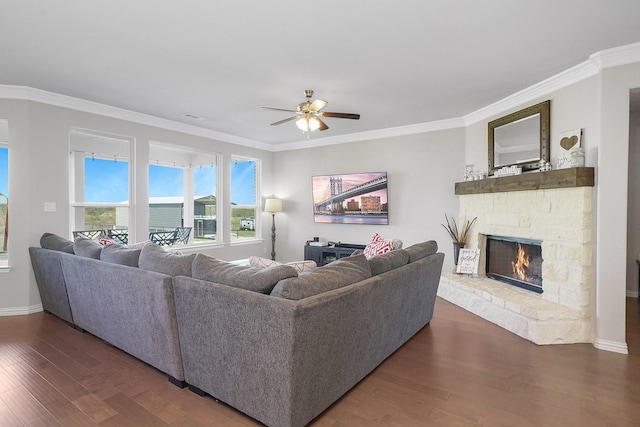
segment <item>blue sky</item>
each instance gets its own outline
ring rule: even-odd
[[[0,148],[0,192],[8,196],[8,148]],[[6,203],[6,198],[0,198],[0,204]]]
[[[128,200],[128,162],[85,158],[85,202],[104,202],[109,203],[120,202]],[[165,197],[182,195],[183,184],[182,169],[162,166],[149,165],[149,191],[150,197]],[[254,204],[255,184],[255,164],[251,162],[233,162],[231,166],[232,185],[231,190],[231,199],[234,204]],[[195,195],[199,196],[210,195],[216,195],[216,173],[215,166],[202,166],[194,169],[195,187]],[[0,192],[2,183],[0,176]]]

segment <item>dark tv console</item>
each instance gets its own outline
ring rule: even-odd
[[[304,246],[304,260],[314,260],[318,266],[324,265],[336,260],[337,259],[350,256],[355,250],[359,249],[363,250],[366,246],[365,245],[340,243],[335,245],[325,246],[313,246],[308,244]]]

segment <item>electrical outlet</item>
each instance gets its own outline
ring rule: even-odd
[[[56,202],[44,202],[44,211],[47,212],[55,212],[56,210]]]

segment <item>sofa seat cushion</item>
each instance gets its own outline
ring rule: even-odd
[[[413,262],[420,259],[424,258],[437,252],[438,246],[436,241],[431,240],[413,245],[405,249],[405,250],[409,256],[409,263]]]
[[[274,260],[269,259],[256,256],[250,256],[249,261],[249,266],[257,268],[266,268],[277,265],[288,265],[296,269],[298,273],[310,271],[316,268],[317,266],[316,262],[312,260],[298,261],[291,262],[285,263],[281,263]]]
[[[349,257],[342,258],[323,266],[317,268],[309,272],[299,274],[298,277],[282,280],[275,286],[270,295],[293,300],[298,300],[346,286],[372,277],[371,269],[367,260],[363,254],[357,254]]]
[[[85,237],[79,237],[75,239],[73,246],[75,254],[84,257],[96,259],[100,259],[101,252],[104,246],[100,244],[98,240],[83,238]]]
[[[399,249],[369,258],[369,263],[373,276],[375,276],[400,267],[407,264],[409,260],[409,256],[405,250]]]
[[[107,262],[135,267],[138,267],[139,263],[139,259],[141,252],[141,248],[132,248],[115,243],[113,243],[108,245],[104,246],[100,254],[100,260]]]
[[[147,244],[142,247],[138,263],[140,268],[144,270],[154,271],[172,276],[184,276],[191,277],[192,264],[196,254],[190,254],[186,255],[173,253],[166,250],[154,243],[155,244]]]
[[[202,254],[197,254],[193,262],[192,271],[192,277],[198,279],[261,293],[269,294],[277,283],[284,279],[297,277],[298,273],[293,267],[286,265],[275,265],[265,268],[256,268],[249,266],[244,266],[235,264]]]
[[[74,244],[72,241],[52,233],[44,233],[40,239],[40,244],[43,249],[47,249],[69,253],[74,255]]]

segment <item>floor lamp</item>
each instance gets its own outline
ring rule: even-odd
[[[272,217],[272,232],[271,236],[272,240],[272,244],[271,259],[275,261],[275,241],[276,237],[275,218],[275,214],[283,211],[282,206],[282,200],[278,199],[266,199],[265,204],[265,209],[264,207],[265,212],[271,213]]]

